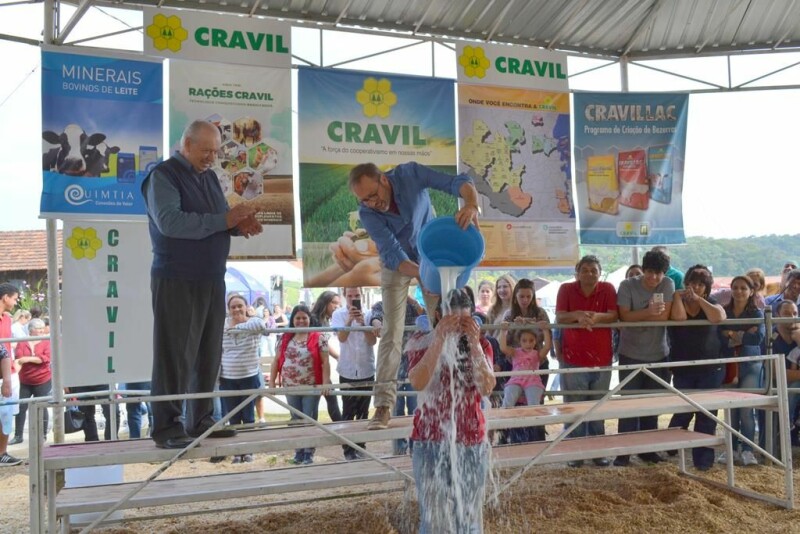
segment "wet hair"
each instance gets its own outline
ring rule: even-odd
[[[710,295],[714,280],[710,270],[707,266],[701,264],[697,264],[687,269],[687,270],[684,276],[684,286],[686,286],[690,283],[695,282],[701,283],[704,287],[705,291],[702,297],[707,297]]]
[[[473,312],[475,305],[476,301],[475,296],[473,289],[469,285],[465,285],[463,289],[468,295],[473,304],[472,303]]]
[[[339,297],[338,293],[328,290],[322,292],[315,302],[311,310],[311,315],[319,326],[330,322],[330,316],[326,314],[328,305],[332,302],[334,298]]]
[[[475,312],[475,307],[474,302],[467,292],[466,288],[461,289],[454,289],[449,292],[449,305],[450,309],[469,309],[471,314]],[[442,299],[440,299],[436,309],[437,312],[442,313]]]
[[[295,328],[294,321],[297,313],[304,313],[309,316],[310,320],[310,326],[319,326],[314,324],[314,320],[310,310],[307,306],[302,304],[298,304],[292,309],[289,320],[289,328]]]
[[[575,273],[579,272],[581,268],[584,264],[597,264],[599,270],[602,272],[602,267],[599,259],[594,255],[584,255],[578,262],[575,267]]]
[[[645,253],[642,262],[642,267],[643,271],[647,271],[647,270],[664,273],[664,274],[669,270],[670,264],[670,257],[663,252],[658,250],[652,250]]]
[[[7,296],[19,295],[19,289],[14,285],[10,283],[6,282],[0,284],[0,298]]]
[[[625,273],[625,279],[629,278],[630,272],[634,269],[638,269],[643,272],[642,266],[638,264],[631,264],[627,269]]]
[[[230,309],[231,302],[235,299],[241,299],[244,303],[247,308],[248,304],[247,301],[244,296],[238,293],[234,293],[230,295],[229,296],[226,303],[226,307]]]
[[[751,293],[745,306],[745,311],[750,312],[757,310],[757,307],[755,301],[755,287],[751,279],[743,275],[737,275],[731,281],[730,286],[732,290],[735,282],[740,281],[744,282],[751,291]],[[724,308],[729,318],[733,318],[734,302],[732,297],[730,303]]]
[[[519,280],[514,288],[512,295],[512,299],[510,315],[510,319],[512,320],[518,317],[525,317],[538,319],[541,314],[541,310],[537,303],[535,287],[533,282],[529,279],[524,278]],[[517,297],[520,290],[529,288],[532,292],[532,298],[528,312],[524,314],[517,301]]]
[[[351,189],[362,181],[362,177],[367,177],[375,181],[379,180],[382,173],[378,167],[373,163],[362,163],[352,168],[349,174],[348,186]]]

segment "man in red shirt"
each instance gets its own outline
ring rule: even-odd
[[[0,398],[5,401],[13,401],[18,400],[19,384],[13,361],[10,342],[5,342],[1,352],[6,356],[0,356]],[[3,282],[0,286],[0,339],[11,338],[11,325],[12,321],[10,313],[16,306],[20,291],[14,285]],[[12,425],[13,417],[18,410],[18,404],[0,406],[0,467],[17,465],[23,461],[7,454],[7,448]]]
[[[582,328],[570,328],[562,330],[562,368],[601,367],[610,366],[612,362],[612,334],[610,328],[593,328],[597,324],[617,322],[616,291],[612,284],[600,281],[601,265],[597,256],[588,255],[581,258],[576,267],[576,281],[562,284],[558,292],[556,308],[556,323],[578,323]],[[611,375],[610,371],[588,372],[561,374],[561,381],[563,390],[608,392]],[[604,421],[593,421],[579,425],[569,437],[579,437],[604,434]],[[566,402],[592,401],[600,398],[600,394],[571,394],[564,396]],[[599,466],[606,466],[610,463],[605,457],[592,460]],[[582,460],[568,463],[573,467],[582,466]]]

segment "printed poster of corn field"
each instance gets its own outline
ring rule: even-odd
[[[376,247],[359,222],[357,200],[348,188],[348,175],[351,167],[369,161],[386,171],[401,163],[415,161],[445,173],[456,174],[454,81],[328,69],[300,68],[298,76],[298,115],[299,131],[300,203],[305,287],[380,286],[380,263]],[[438,191],[430,191],[437,215],[455,214],[458,200]],[[346,272],[335,263],[333,249],[347,250],[350,257],[358,260],[353,268]]]

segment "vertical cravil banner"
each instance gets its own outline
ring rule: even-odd
[[[42,216],[66,218],[72,217],[105,219],[144,218],[146,211],[139,186],[147,173],[162,157],[162,92],[163,74],[161,62],[126,58],[122,56],[107,57],[42,50],[42,147],[43,189],[40,208]]]
[[[613,94],[605,93],[578,93],[574,96],[575,108],[575,145],[576,185],[580,226],[581,244],[628,245],[685,244],[682,211],[682,198],[688,111],[688,94],[648,93]]]
[[[64,225],[62,304],[63,343],[62,374],[64,386],[104,385],[108,384],[150,380],[152,363],[152,314],[149,284],[152,257],[147,222],[111,222],[67,221]]]
[[[347,185],[350,168],[360,163],[372,162],[385,171],[401,163],[413,161],[450,174],[456,174],[454,84],[449,80],[324,69],[300,68],[298,74],[298,104],[299,138],[304,140],[299,148],[301,221],[303,241],[304,285],[310,287],[380,286],[380,262],[375,245],[360,224],[357,201]],[[438,191],[429,191],[437,215],[453,214],[457,208],[456,198]],[[358,260],[350,271],[345,272],[333,261],[332,252],[338,247],[346,247]]]
[[[480,229],[487,246],[482,266],[528,267],[533,266],[561,267],[574,265],[578,253],[575,211],[573,202],[570,139],[570,108],[567,78],[566,54],[529,48],[489,45],[467,45],[459,43],[457,49],[458,66],[459,170],[471,176],[480,195],[482,214]]]
[[[264,227],[263,233],[248,239],[234,238],[231,243],[230,259],[291,259],[295,258],[293,177],[292,160],[291,74],[288,68],[264,68],[174,60],[169,63],[170,97],[169,103],[170,131],[169,140],[173,150],[179,150],[181,132],[192,120],[206,120],[216,125],[220,132],[222,145],[214,169],[230,207],[246,201],[258,209],[257,217]]]

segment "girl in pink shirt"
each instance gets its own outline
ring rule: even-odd
[[[499,336],[501,351],[512,360],[512,371],[535,371],[539,369],[541,359],[540,350],[544,342],[544,336],[540,329],[534,327],[530,330],[524,330],[520,332],[520,348],[515,348],[508,345],[508,336],[503,334]],[[531,374],[513,376],[509,379],[504,388],[503,408],[514,408],[520,396],[524,393],[528,406],[539,405],[545,388],[541,376]],[[502,324],[506,328],[511,324],[506,322]]]

